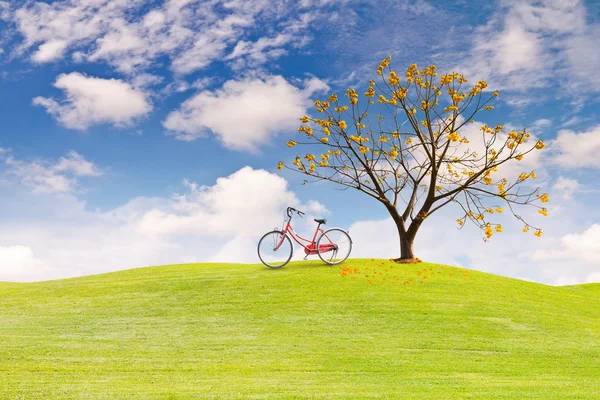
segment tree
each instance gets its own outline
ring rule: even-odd
[[[547,209],[536,203],[550,201],[547,194],[540,194],[540,189],[526,190],[525,181],[536,177],[535,171],[524,172],[513,180],[497,176],[507,162],[516,163],[533,151],[544,148],[544,142],[534,139],[528,131],[507,131],[503,125],[482,125],[479,130],[472,126],[478,113],[494,110],[492,103],[499,95],[498,91],[486,92],[487,83],[482,80],[471,86],[461,73],[455,72],[439,76],[435,64],[419,70],[415,63],[408,67],[403,80],[391,67],[389,56],[378,66],[379,84],[371,80],[363,98],[355,89],[347,88],[344,102],[334,93],[326,100],[315,100],[315,108],[324,118],[302,117],[299,132],[306,140],[289,140],[287,146],[308,145],[323,150],[319,157],[311,153],[296,157],[292,168],[279,161],[278,169],[287,168],[299,171],[317,181],[324,180],[361,191],[383,204],[397,226],[401,252],[398,262],[415,262],[414,241],[423,221],[447,204],[457,204],[462,210],[457,221],[461,229],[469,219],[481,229],[483,240],[489,240],[495,231],[502,232],[502,225],[488,221],[492,214],[504,212],[503,205],[524,223],[524,232],[532,228],[536,236],[541,236],[542,230],[531,225],[515,212],[515,207],[527,205],[537,207],[540,214],[547,215]]]

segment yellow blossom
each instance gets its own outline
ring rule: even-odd
[[[500,225],[496,225],[495,229],[497,233],[498,231],[499,233],[502,232],[502,226]]]
[[[296,142],[292,140],[289,140],[287,143],[288,148],[289,147],[292,147],[296,145]]]
[[[549,197],[547,193],[543,194],[540,198],[541,202],[547,202],[549,201]]]
[[[548,216],[548,212],[546,208],[542,208],[537,211],[544,216]]]
[[[346,122],[343,120],[342,120],[338,122],[338,126],[342,129],[346,129],[347,127]]]
[[[283,162],[280,161],[278,164],[277,169],[279,170],[283,169],[284,165]]]
[[[399,85],[400,78],[399,77],[394,71],[391,71],[389,75],[388,82],[390,85],[394,85],[395,86]]]
[[[492,237],[493,233],[492,227],[489,224],[485,226],[485,234],[488,239]]]
[[[537,237],[541,237],[542,235],[542,234],[541,230],[536,230],[534,233],[535,236]]]
[[[328,143],[329,138],[325,137],[323,137],[322,139],[321,137],[321,142],[324,143]]]
[[[453,141],[455,142],[460,140],[460,137],[457,132],[452,132],[447,136],[449,140]]]

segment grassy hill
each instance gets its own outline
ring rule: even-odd
[[[600,285],[555,287],[431,264],[399,265],[383,260],[349,260],[344,270],[314,261],[292,263],[277,271],[258,265],[199,264],[152,267],[80,278],[26,284],[0,283],[0,399],[120,399],[269,398],[560,399],[600,399]]]

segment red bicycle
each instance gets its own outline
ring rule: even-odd
[[[294,250],[293,244],[290,237],[303,247],[306,255],[304,259],[311,255],[317,254],[322,261],[330,265],[336,265],[347,259],[350,254],[352,247],[352,241],[349,235],[345,230],[338,228],[331,228],[325,231],[320,226],[326,224],[326,219],[314,219],[318,224],[312,240],[304,238],[295,232],[291,225],[292,215],[295,211],[301,218],[304,213],[289,206],[286,211],[288,219],[284,221],[282,230],[276,228],[262,237],[258,244],[258,255],[262,263],[271,268],[280,268],[287,264],[292,257]],[[320,232],[319,238],[315,241]]]

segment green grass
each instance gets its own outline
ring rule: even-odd
[[[555,287],[431,264],[399,265],[380,260],[348,260],[347,265],[361,271],[342,278],[339,267],[331,268],[317,261],[295,262],[275,271],[260,265],[196,264],[145,268],[87,277],[26,284],[0,283],[0,399],[88,399],[301,398],[514,399],[600,399],[600,285]],[[369,285],[373,267],[378,268],[377,278]]]

